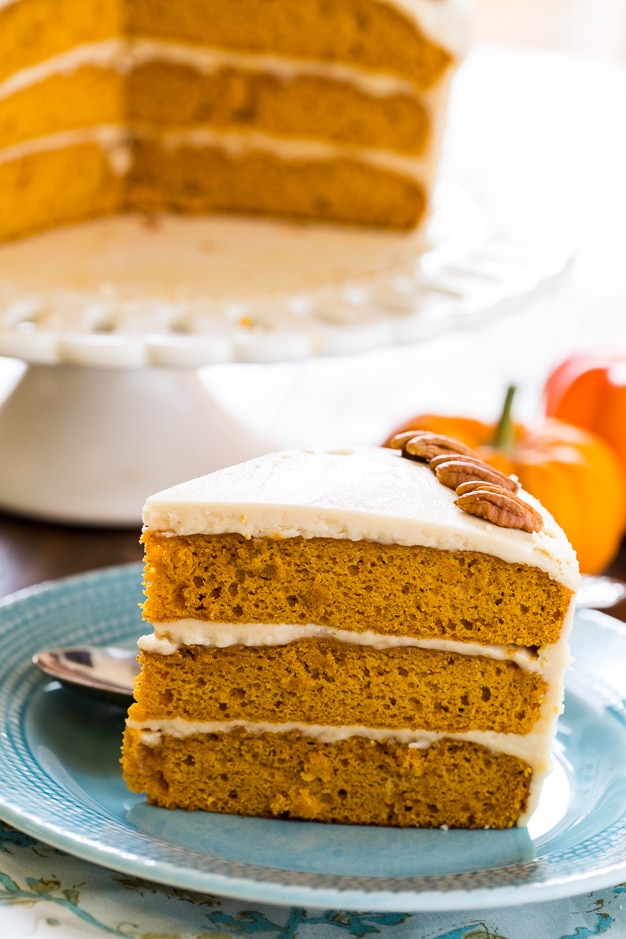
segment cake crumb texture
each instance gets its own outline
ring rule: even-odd
[[[393,215],[393,227],[408,229],[416,213],[421,214],[425,205],[425,192],[420,182],[346,158],[315,161],[304,159],[285,160],[276,155],[255,149],[236,155],[217,147],[182,146],[174,148],[163,147],[157,139],[141,138],[133,144],[132,167],[128,177],[127,209],[137,211],[156,211],[164,209],[190,215],[216,212],[340,222],[349,220],[349,214],[360,224],[383,227]]]
[[[236,645],[225,648],[185,646],[170,655],[144,654],[140,657],[142,669],[135,691],[139,703],[132,704],[129,717],[136,721],[182,718],[192,721],[299,722],[337,727],[363,725],[374,728],[410,728],[461,733],[472,730],[492,730],[499,733],[528,733],[539,717],[546,684],[540,675],[520,669],[514,662],[408,647],[379,650],[329,639],[304,639],[277,646],[251,647]]]
[[[415,24],[382,0],[219,0],[211,0],[208,16],[206,0],[83,0],[78,4],[73,0],[55,0],[53,16],[49,0],[23,0],[0,10],[0,80],[12,71],[66,50],[79,43],[118,36],[166,38],[247,52],[274,52],[281,55],[342,62],[372,70],[400,74],[420,88],[429,88],[453,62],[451,53],[426,37]]]
[[[248,539],[237,534],[176,536],[169,537],[147,530],[143,535],[147,595],[142,615],[155,624],[189,617],[219,622],[316,624],[354,631],[496,644],[540,647],[557,641],[571,600],[571,591],[540,570],[521,564],[510,564],[478,552],[443,552],[433,548],[325,538]]]
[[[392,739],[383,743],[357,736],[330,745],[296,732],[249,734],[237,729],[227,733],[181,738],[163,736],[155,747],[142,744],[140,731],[127,727],[125,739],[124,774],[131,791],[147,792],[149,803],[167,808],[198,809],[231,814],[405,827],[511,828],[526,805],[532,769],[520,758],[495,753],[475,743],[443,739],[424,749],[397,744]]]
[[[172,62],[152,61],[137,65],[129,74],[87,65],[46,78],[0,100],[0,146],[11,146],[37,137],[101,125],[123,125],[158,128],[170,132],[209,126],[224,131],[259,131],[285,138],[314,137],[334,143],[367,148],[388,148],[399,153],[422,154],[429,139],[430,119],[424,104],[411,95],[398,93],[376,98],[345,82],[341,83],[320,75],[295,75],[289,78],[257,70],[222,66],[201,76],[193,66]]]

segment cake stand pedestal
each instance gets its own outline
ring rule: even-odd
[[[11,511],[53,521],[110,526],[137,525],[146,496],[177,481],[201,475],[272,449],[271,441],[254,435],[249,428],[239,427],[209,394],[198,372],[180,369],[106,369],[62,364],[54,365],[29,365],[0,410],[0,504]]]

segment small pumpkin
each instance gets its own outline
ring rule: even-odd
[[[485,461],[509,475],[516,475],[524,489],[540,501],[564,530],[577,553],[582,573],[598,574],[612,561],[619,548],[622,531],[622,520],[626,511],[626,489],[618,460],[611,447],[595,434],[554,419],[548,419],[534,430],[511,420],[514,389],[510,387],[500,421],[491,423],[480,421],[470,417],[429,414],[418,415],[406,421],[393,432],[385,442],[386,447],[394,435],[407,430],[426,430],[456,438],[477,450]]]
[[[591,431],[599,436],[612,446],[621,464],[624,479],[626,484],[626,354],[598,353],[581,353],[571,355],[553,370],[545,385],[545,406],[547,415]]]

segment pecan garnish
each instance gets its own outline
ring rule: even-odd
[[[403,445],[403,454],[410,458],[422,460],[428,462],[438,456],[446,454],[465,455],[480,459],[479,454],[474,450],[462,442],[447,436],[424,431],[414,433]]]
[[[403,450],[406,442],[416,435],[417,431],[404,431],[396,434],[390,439],[386,445],[387,446],[392,449]]]
[[[455,504],[464,511],[483,518],[500,527],[519,529],[528,532],[540,531],[543,526],[543,521],[540,514],[530,505],[508,490],[493,483],[467,482],[458,488]]]
[[[543,520],[539,512],[517,495],[519,484],[516,479],[505,474],[483,461],[477,451],[453,438],[427,431],[403,431],[393,436],[387,445],[391,448],[402,451],[402,456],[412,460],[428,463],[441,484],[456,491],[455,504],[465,512],[478,516],[498,526],[533,532],[543,529]]]
[[[492,483],[512,492],[517,492],[519,485],[515,479],[505,474],[481,460],[463,455],[446,457],[442,455],[432,460],[430,466],[441,483],[449,488],[457,490],[458,485],[471,481],[479,481]]]
[[[483,489],[497,493],[501,491],[502,488],[499,484],[487,481],[475,480],[469,480],[459,484],[456,488],[456,492],[457,496],[472,492],[477,489]]]

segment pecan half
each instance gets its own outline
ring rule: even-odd
[[[528,532],[540,531],[544,525],[540,514],[531,506],[518,496],[507,490],[494,484],[467,483],[460,487],[463,491],[459,494],[458,489],[455,504],[464,511],[483,518],[500,527],[518,529]]]
[[[435,457],[445,454],[456,455],[463,454],[480,460],[479,454],[474,450],[460,441],[450,437],[425,431],[414,433],[412,437],[403,444],[403,453],[412,459],[418,459],[428,462]]]
[[[517,492],[519,485],[516,480],[483,461],[463,455],[446,457],[442,455],[432,460],[430,465],[438,479],[443,485],[456,490],[459,485],[469,481],[479,481],[492,483],[512,492]]]
[[[416,431],[404,431],[394,435],[389,441],[387,446],[392,449],[401,450],[405,447],[406,442],[416,435]]]

